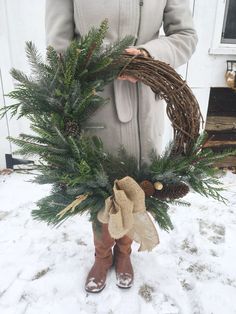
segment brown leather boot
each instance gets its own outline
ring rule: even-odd
[[[130,258],[131,251],[131,245],[133,241],[126,235],[121,238],[116,240],[115,239],[116,243],[114,247],[114,252],[115,266],[117,282],[117,286],[121,288],[129,288],[132,286],[133,282],[134,272],[133,274],[133,269]]]
[[[95,251],[95,261],[87,277],[85,285],[85,291],[95,293],[102,291],[106,284],[106,279],[108,270],[109,270],[113,263],[112,248],[115,242],[111,237],[108,230],[108,224],[100,224],[101,232],[99,232],[95,229],[95,225],[93,223],[93,231]]]

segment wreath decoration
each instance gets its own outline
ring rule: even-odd
[[[26,42],[26,52],[32,71],[31,77],[16,68],[11,69],[11,74],[17,83],[16,88],[7,95],[18,102],[2,109],[2,116],[11,111],[11,115],[26,116],[31,122],[30,127],[34,134],[20,134],[18,138],[7,138],[20,147],[15,153],[27,156],[35,155],[39,157],[36,167],[40,172],[32,181],[42,184],[53,184],[51,194],[37,202],[38,208],[32,211],[33,218],[58,226],[72,215],[90,212],[90,221],[97,222],[100,214],[100,221],[107,221],[109,213],[103,210],[108,207],[116,214],[120,211],[121,203],[117,202],[119,197],[127,196],[126,209],[128,201],[134,200],[130,210],[136,215],[136,210],[141,202],[146,210],[155,218],[161,228],[170,231],[173,227],[168,211],[170,204],[191,205],[180,199],[189,192],[190,188],[203,195],[225,202],[225,198],[220,195],[222,188],[217,175],[220,171],[213,167],[214,162],[235,153],[229,150],[217,155],[207,148],[203,149],[207,139],[207,133],[199,134],[200,123],[203,121],[197,100],[186,83],[175,70],[165,63],[142,55],[134,56],[124,53],[124,49],[133,43],[133,36],[128,36],[104,48],[102,44],[108,27],[108,19],[101,22],[100,28],[93,28],[84,36],[77,40],[73,40],[65,52],[58,54],[52,46],[47,47],[46,62],[43,61],[33,42]],[[143,164],[138,169],[135,157],[128,155],[122,145],[116,155],[105,152],[100,138],[87,135],[83,128],[84,123],[100,106],[107,105],[109,100],[103,98],[97,93],[121,73],[134,76],[150,87],[157,96],[164,98],[167,104],[167,114],[171,121],[174,131],[174,140],[168,146],[162,156],[157,156],[154,151],[150,151],[151,165]],[[121,196],[121,185],[126,188],[132,186],[132,191],[124,190]],[[124,228],[123,233],[129,230]]]

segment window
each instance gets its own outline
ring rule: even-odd
[[[224,43],[231,43],[236,44],[236,1],[234,0],[227,0],[226,2],[226,6],[225,10],[223,28],[221,42]]]
[[[216,2],[216,14],[215,19],[214,32],[211,47],[209,50],[209,54],[219,54],[236,55],[236,0],[219,0]]]

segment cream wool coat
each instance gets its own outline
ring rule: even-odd
[[[103,45],[112,43],[128,34],[136,37],[131,47],[145,48],[153,58],[166,62],[175,68],[187,62],[193,53],[197,43],[197,38],[187,0],[55,0],[46,0],[45,24],[46,28],[46,44],[51,45],[59,52],[63,52],[72,39],[86,34],[92,26],[98,27],[103,19],[108,18],[109,28]],[[128,152],[136,157],[139,164],[143,161],[149,163],[149,153],[153,147],[156,151],[157,155],[161,154],[169,140],[173,138],[172,127],[166,113],[166,103],[162,100],[158,99],[149,87],[140,82],[133,83],[116,79],[106,87],[101,94],[104,98],[110,97],[110,102],[98,110],[87,122],[85,127],[89,134],[99,136],[103,141],[106,150],[115,153],[122,143]],[[163,22],[165,36],[159,37],[159,32]]]

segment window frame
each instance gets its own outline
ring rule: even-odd
[[[217,3],[216,13],[215,20],[215,25],[214,32],[210,49],[209,50],[209,54],[216,55],[220,54],[223,55],[236,55],[236,42],[234,43],[223,43],[222,40],[222,33],[225,26],[226,20],[225,21],[226,15],[226,11],[227,7],[225,6],[229,3],[225,0],[218,0]]]

